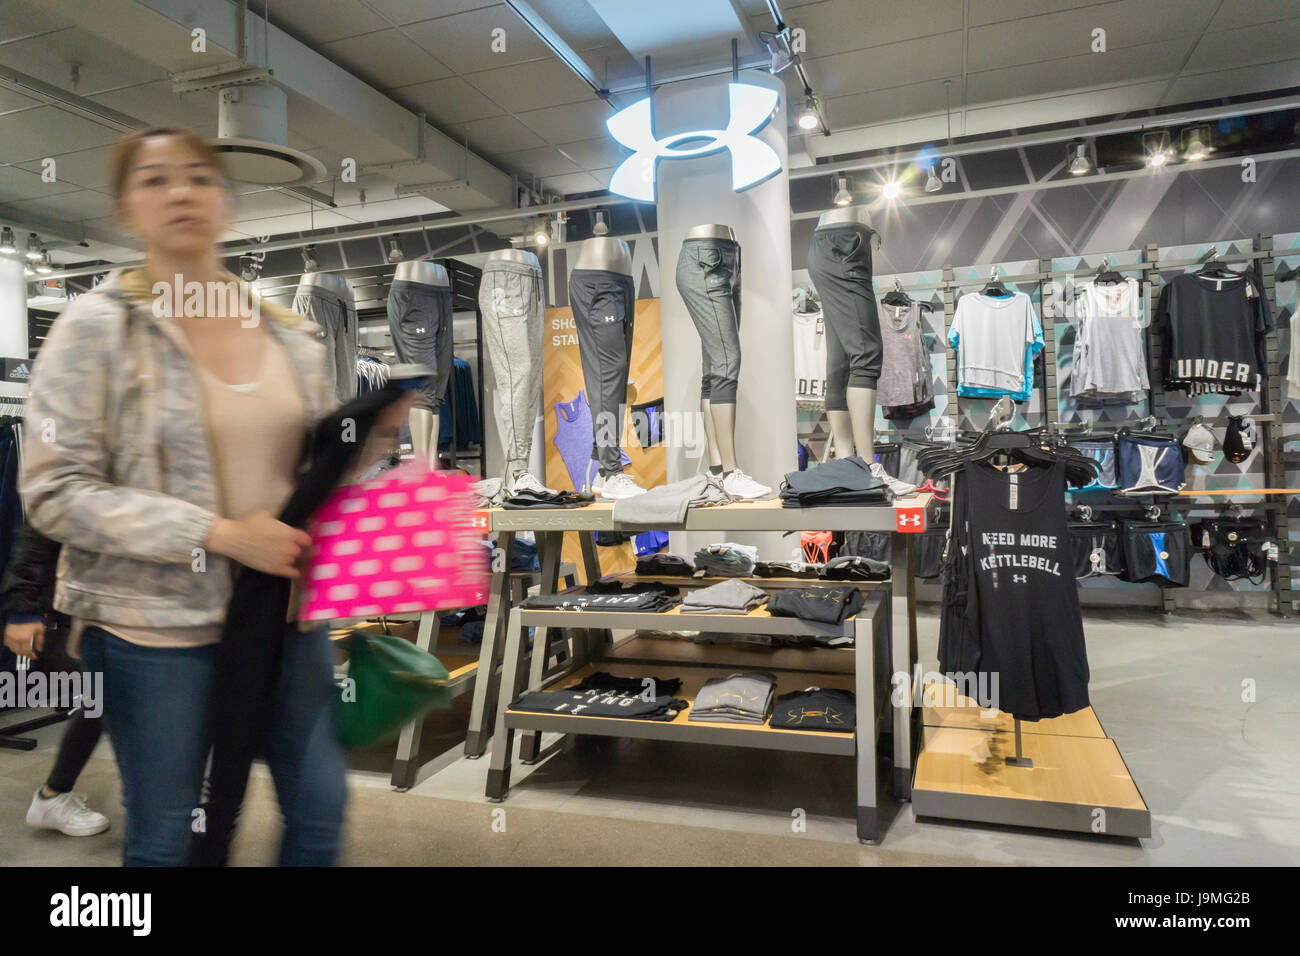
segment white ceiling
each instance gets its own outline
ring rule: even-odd
[[[807,32],[804,64],[835,135],[794,134],[790,152],[814,158],[945,137],[950,96],[953,136],[970,135],[1300,85],[1300,6],[1293,0],[859,0],[787,0],[779,4],[788,23]],[[502,2],[483,0],[271,0],[270,19],[288,35],[413,113],[425,112],[430,123],[498,168],[562,194],[600,190],[623,155],[603,129],[611,110]],[[168,32],[146,45],[136,36],[169,0],[111,0],[113,13],[133,24],[117,44],[105,38],[105,0],[0,0],[0,64],[149,122],[183,123],[215,135],[215,94],[173,95],[167,71],[230,62],[228,53],[192,54]],[[114,229],[106,186],[106,151],[118,130],[0,86],[0,221],[37,218],[82,224],[102,235]],[[606,86],[636,83],[644,67],[618,37],[663,64],[672,49],[699,49],[697,24],[743,20],[752,38],[772,25],[765,0],[696,0],[664,6],[647,0],[530,0],[534,8]],[[424,197],[394,198],[394,185],[429,181],[429,169],[407,166],[336,187],[337,209],[322,209],[284,191],[243,189],[231,238],[288,233],[441,212],[449,208]],[[408,159],[413,148],[368,135],[350,118],[296,89],[290,92],[290,142],[335,170],[346,154],[365,164]],[[46,156],[58,162],[58,183],[43,183],[38,173]],[[716,53],[704,67],[729,64],[729,45],[718,41]],[[1091,53],[1094,29],[1105,29],[1107,52]],[[783,75],[795,103],[803,93],[792,70]],[[505,51],[493,52],[489,45],[495,29],[504,30]],[[284,48],[271,46],[271,67],[284,60]],[[649,19],[639,32],[627,9]]]

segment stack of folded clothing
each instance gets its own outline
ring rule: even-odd
[[[552,594],[530,595],[519,606],[526,609],[540,610],[613,611],[661,612],[679,603],[678,589],[658,583],[643,582],[623,587],[617,582],[597,582]]]
[[[856,724],[856,707],[855,694],[846,690],[811,687],[804,690],[784,694],[776,699],[773,709],[770,726],[776,728],[811,731],[854,732]]]
[[[756,547],[732,543],[721,543],[708,546],[697,551],[694,558],[696,569],[707,576],[730,576],[739,577],[752,575],[758,556],[758,551]]]
[[[705,721],[760,724],[765,722],[772,700],[776,679],[773,674],[762,672],[732,674],[725,678],[712,678],[704,684],[691,707],[688,719],[694,721]]]
[[[753,576],[768,578],[818,578],[820,565],[801,562],[770,562],[760,561],[755,564]]]
[[[776,591],[768,600],[768,612],[774,616],[792,617],[807,621],[835,624],[858,612],[863,607],[863,594],[858,588],[849,586],[808,586],[787,588]]]
[[[682,602],[681,613],[747,614],[751,610],[760,606],[768,600],[767,593],[743,581],[731,580],[689,592]]]
[[[871,558],[853,555],[843,555],[828,562],[821,568],[820,575],[825,580],[849,580],[880,581],[887,580],[890,576],[890,568],[888,564]]]
[[[558,713],[586,716],[670,721],[689,705],[686,701],[672,696],[680,690],[681,680],[674,678],[620,678],[604,672],[588,675],[581,683],[563,690],[524,693],[511,704],[511,709],[536,713]]]
[[[573,508],[588,505],[595,500],[593,495],[587,492],[518,489],[513,495],[502,500],[502,508],[509,510],[518,510],[552,508]]]
[[[636,565],[636,574],[640,575],[686,577],[692,576],[696,569],[690,557],[671,553],[655,553],[638,558]]]
[[[664,528],[683,528],[688,509],[730,503],[740,499],[724,490],[720,478],[711,474],[702,474],[649,489],[644,493],[615,501],[612,514],[616,523],[625,526]]]
[[[892,494],[885,480],[873,474],[868,463],[857,455],[828,462],[808,471],[795,471],[786,474],[779,494],[784,507],[817,507],[888,504],[892,502]]]

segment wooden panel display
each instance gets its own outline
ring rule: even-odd
[[[543,414],[545,425],[546,484],[551,488],[577,490],[556,444],[558,428],[557,402],[572,402],[585,387],[576,332],[571,307],[546,309],[543,345]],[[629,376],[628,404],[642,404],[663,397],[662,341],[659,299],[636,300],[633,348]],[[643,487],[649,488],[666,483],[666,458],[663,446],[642,449],[630,417],[624,417],[622,448],[632,462],[626,468],[627,473]],[[632,542],[614,547],[600,547],[599,551],[603,573],[632,569],[636,565]],[[581,576],[582,563],[576,536],[567,534],[564,541],[563,560],[576,562]]]

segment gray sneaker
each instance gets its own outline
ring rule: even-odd
[[[879,461],[871,463],[869,467],[870,473],[876,478],[884,482],[890,490],[894,496],[903,496],[911,494],[916,491],[917,486],[904,482],[889,475]]]
[[[555,494],[554,490],[542,485],[531,473],[524,471],[514,477],[511,488],[511,496],[521,491],[528,491],[536,493]]]

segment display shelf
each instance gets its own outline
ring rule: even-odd
[[[976,701],[958,693],[952,684],[927,684],[923,695],[922,724],[927,726],[974,729],[1010,733],[1014,731],[1014,717],[998,710],[991,712],[981,709]],[[1073,714],[1032,722],[1022,722],[1022,734],[1046,734],[1062,736],[1105,737],[1105,733],[1092,708],[1088,707]]]
[[[841,623],[833,624],[772,615],[763,605],[744,614],[702,613],[683,613],[680,604],[662,612],[546,610],[521,607],[520,611],[525,626],[547,626],[595,629],[626,629],[653,628],[676,630],[738,631],[771,634],[788,634],[833,637],[848,637],[854,634],[854,618],[850,617]]]
[[[612,644],[602,659],[609,661],[670,664],[675,665],[748,667],[803,672],[810,675],[827,674],[853,674],[854,661],[851,646],[825,647],[775,647],[729,643],[709,643],[669,637],[648,637],[635,634]]]
[[[506,715],[507,727],[555,732],[736,746],[854,756],[856,744],[853,732],[810,731],[772,728],[769,719],[760,724],[741,724],[726,722],[689,720],[689,707],[670,721],[539,713],[509,709]],[[710,678],[730,676],[732,668],[694,667],[681,672],[666,673],[656,666],[619,663],[603,660],[573,672],[546,689],[560,690],[573,686],[592,673],[603,671],[619,677],[636,678],[648,676],[681,678],[683,686],[674,696],[693,704],[703,684]],[[806,676],[778,673],[774,697],[808,687]],[[854,683],[852,675],[827,675],[821,686],[852,690]]]
[[[866,581],[844,581],[815,578],[740,576],[700,576],[646,575],[631,571],[621,571],[604,576],[600,579],[607,582],[634,583],[640,582],[657,583],[685,588],[701,588],[731,580],[739,580],[760,588],[788,588],[812,586],[829,586],[850,585],[866,591],[890,584],[889,579]]]

